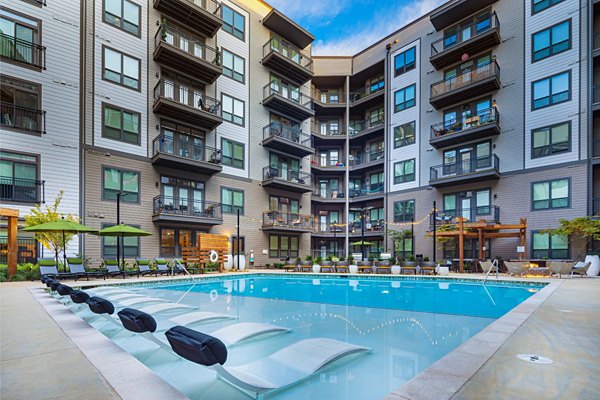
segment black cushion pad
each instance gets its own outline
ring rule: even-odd
[[[157,324],[154,318],[150,315],[141,311],[130,308],[125,308],[117,313],[123,325],[127,330],[138,333],[151,332],[155,332],[157,328]]]
[[[70,294],[71,299],[74,303],[78,304],[85,303],[90,297],[86,292],[77,290],[73,290]]]
[[[57,286],[57,290],[60,295],[63,296],[69,295],[73,290],[70,286],[62,284],[61,284]]]
[[[93,296],[89,298],[86,302],[89,306],[91,311],[97,314],[107,314],[112,315],[114,312],[114,305],[109,301],[100,297]]]
[[[175,326],[167,331],[165,334],[174,352],[187,360],[206,366],[211,366],[218,363],[222,365],[226,362],[228,353],[224,343],[216,338],[188,328],[181,326]]]

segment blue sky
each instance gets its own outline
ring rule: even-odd
[[[447,0],[289,0],[266,0],[269,4],[278,9],[311,32],[317,38],[313,44],[313,54],[324,55],[353,55],[406,24],[437,7]]]

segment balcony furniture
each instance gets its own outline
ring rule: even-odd
[[[520,275],[522,276],[526,274],[529,269],[526,262],[519,262],[505,261],[504,263],[507,269],[508,274],[511,275]]]
[[[587,276],[588,276],[588,272],[592,264],[592,262],[577,262],[571,272],[572,276],[574,275],[578,275],[582,277]]]

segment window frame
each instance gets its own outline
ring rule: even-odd
[[[573,34],[572,23],[572,18],[569,18],[546,28],[540,30],[531,34],[531,60],[532,64],[562,53],[568,51],[572,49],[572,38]],[[552,50],[554,46],[552,43],[553,29],[567,22],[568,26],[569,35],[568,42],[568,47],[560,51],[556,52]],[[539,58],[535,58],[536,51],[535,48],[535,36],[542,33],[548,31],[550,32],[550,42],[548,46],[543,49],[549,49],[549,55]],[[539,52],[540,50],[536,50]]]
[[[537,128],[531,130],[531,159],[542,158],[557,155],[569,153],[572,151],[572,120],[567,121]],[[568,149],[556,152],[552,151],[553,142],[552,139],[552,129],[558,127],[564,125],[568,125]],[[535,143],[534,137],[536,132],[541,131],[549,128],[550,132],[550,142],[549,144],[550,152],[547,154],[536,155],[535,152],[534,141]]]
[[[268,237],[268,257],[271,259],[281,259],[285,258],[294,259],[298,257],[300,253],[300,235],[275,234],[270,234]],[[288,240],[288,244],[287,255],[282,255],[281,242],[281,238],[285,236]],[[277,256],[272,256],[271,249],[271,237],[277,237]],[[293,254],[292,256],[291,241],[292,238],[296,238],[297,242],[297,248],[295,256]]]
[[[394,58],[394,77],[397,77],[412,70],[416,68],[417,62],[416,49],[416,45],[402,52],[395,55]],[[406,54],[411,51],[413,51],[413,55],[414,59],[412,66],[407,67],[406,64]],[[396,61],[400,56],[404,56],[404,63],[402,68],[400,70],[396,65],[397,61]]]
[[[394,184],[401,184],[410,182],[414,182],[416,179],[416,158],[412,158],[405,160],[399,161],[393,164],[393,165]],[[413,165],[413,173],[408,175],[412,175],[412,179],[408,180],[405,178],[407,174],[405,173],[401,175],[397,176],[396,173],[396,165],[401,164],[402,164],[403,170],[404,172],[406,169],[406,163],[407,163],[412,161]],[[402,180],[398,179],[402,177]]]
[[[560,178],[552,179],[548,180],[536,181],[531,183],[531,194],[530,198],[531,204],[531,211],[542,211],[566,209],[571,208],[572,186],[571,177],[564,177]],[[567,205],[559,207],[553,207],[551,202],[555,199],[552,196],[552,187],[551,189],[552,182],[560,181],[565,180],[568,182],[568,188]],[[540,208],[535,208],[534,192],[534,188],[536,184],[543,184],[548,182],[549,186],[549,195],[548,199],[549,205],[548,207]],[[556,199],[561,199],[560,197]]]
[[[572,100],[572,74],[570,68],[569,70],[563,71],[531,82],[531,111],[535,111],[549,107],[567,102]],[[552,89],[552,79],[559,76],[567,73],[568,77],[568,98],[564,100],[554,103],[551,102],[553,96]],[[550,103],[539,107],[535,107],[535,84],[546,80],[550,81],[549,82],[549,95]]]
[[[225,93],[221,91],[221,112],[223,120],[238,126],[245,127],[245,116],[246,106],[245,101],[238,98]],[[231,121],[225,117],[224,100],[224,96],[232,99],[233,114],[231,112],[232,118]],[[235,101],[238,101],[242,103],[242,124],[235,122],[234,117],[239,117],[239,115],[235,114]]]
[[[416,83],[412,84],[399,89],[394,92],[394,113],[397,113],[411,108],[416,106],[417,94],[416,87]],[[406,90],[412,87],[414,92],[414,97],[412,98],[413,104],[407,107]],[[399,104],[396,103],[396,97],[398,93],[403,92],[404,92],[404,100],[401,104],[403,105],[403,108],[399,108]]]
[[[223,75],[233,80],[242,84],[245,84],[246,80],[246,59],[231,51],[227,49],[222,47],[222,60]],[[235,70],[236,69],[231,69],[225,66],[225,54],[226,52],[232,55],[234,64],[233,67],[235,68],[235,59],[237,58],[242,60],[243,66],[243,74],[241,80],[235,78]],[[227,70],[231,71],[231,76],[227,75],[224,71],[229,71]]]
[[[220,199],[222,214],[226,214],[237,215],[235,207],[239,207],[233,204],[234,197],[233,195],[236,191],[242,193],[243,204],[240,211],[240,215],[245,215],[245,190],[241,189],[234,188],[226,186],[221,186],[220,195]],[[224,190],[228,190],[232,192],[232,204],[230,205],[224,203],[223,198]],[[231,207],[231,211],[225,211],[225,206]]]
[[[109,103],[101,102],[101,117],[102,122],[101,131],[101,137],[112,140],[121,142],[127,144],[136,145],[141,146],[141,126],[142,118],[141,113],[132,110],[126,109]],[[118,139],[105,135],[105,113],[106,107],[116,111],[119,111],[121,116],[121,123],[120,138]],[[129,141],[123,140],[124,133],[123,124],[123,114],[124,112],[137,115],[139,120],[138,121],[138,126],[137,139],[136,143],[131,142]]]
[[[221,164],[225,166],[229,166],[235,168],[245,170],[245,143],[232,140],[227,138],[221,137]],[[240,167],[235,165],[235,146],[238,145],[242,147],[243,160],[242,158],[242,166]],[[231,143],[232,149],[232,158],[231,156],[232,162],[230,163],[226,163],[225,158],[224,152],[224,148],[225,142]]]
[[[24,18],[36,22],[35,26],[24,23],[21,20],[21,25],[30,28],[34,31],[34,35],[37,39],[37,42],[32,42],[32,46],[36,45],[41,46],[43,45],[42,40],[42,20],[41,20],[30,15],[19,12],[4,6],[0,6],[0,9],[4,10],[10,13]],[[24,62],[13,59],[8,57],[0,56],[0,59],[4,62],[33,70],[39,72],[45,69],[45,67],[41,65],[36,65],[33,61],[33,55],[32,58],[32,63]],[[33,0],[23,0],[26,2],[31,4]],[[15,22],[12,18],[7,18]]]
[[[107,82],[126,88],[130,90],[136,91],[141,93],[142,83],[142,60],[136,57],[134,57],[119,50],[110,46],[102,45],[102,64],[101,79]],[[121,56],[121,70],[119,74],[121,78],[119,82],[114,81],[109,79],[105,77],[106,63],[106,49],[119,53]],[[138,61],[138,87],[136,88],[126,85],[123,82],[124,73],[123,72],[123,57],[126,57],[133,59]]]
[[[119,0],[121,3],[121,13],[120,19],[121,21],[120,26],[114,24],[106,19],[106,0],[102,0],[102,21],[108,25],[120,30],[135,37],[141,38],[142,28],[142,7],[138,4],[130,0]],[[123,25],[124,19],[123,15],[124,13],[124,4],[125,2],[129,3],[138,8],[138,33],[136,34],[125,29]]]
[[[37,95],[37,108],[35,111],[43,112],[42,105],[42,85],[38,83],[17,78],[4,74],[0,74],[0,85],[4,87],[14,88],[16,90],[27,93]],[[43,126],[42,119],[46,117],[39,115],[37,121],[39,129],[39,132],[8,125],[0,124],[0,127],[5,130],[17,132],[40,137],[45,133],[42,132]],[[16,84],[27,85],[34,89],[29,89],[23,86],[16,86],[6,81],[11,81]],[[14,107],[19,105],[13,102]],[[22,108],[28,108],[27,106]]]
[[[401,200],[393,202],[393,219],[395,223],[398,222],[406,222],[413,221],[415,216],[416,206],[416,200],[414,199],[410,199],[406,200]],[[407,219],[405,218],[408,214],[405,213],[407,212],[403,212],[402,217],[404,218],[397,218],[396,209],[396,204],[401,203],[403,203],[403,210],[406,210],[406,205],[412,202],[413,211],[411,219]]]
[[[137,254],[134,256],[125,256],[125,250],[124,239],[131,238],[133,237],[123,237],[116,236],[117,244],[114,246],[109,246],[117,248],[119,243],[119,239],[122,239],[122,246],[123,254],[119,254],[123,258],[132,258],[139,257],[141,252],[141,244],[140,237],[134,237],[138,241],[136,246],[137,250]],[[110,259],[112,256],[107,255],[105,252],[105,240],[110,236],[103,236],[101,243],[101,254],[102,258]],[[108,223],[104,222],[100,225],[102,229],[117,225],[115,223]],[[141,229],[141,224],[128,224],[131,226],[136,228]]]
[[[542,12],[554,6],[563,2],[565,0],[548,0],[548,2],[549,4],[543,8],[536,11],[535,8],[535,0],[532,0],[531,7],[532,15]],[[545,0],[541,0],[543,1]]]
[[[394,149],[395,149],[411,145],[416,143],[416,120],[413,120],[413,121],[402,124],[395,126],[393,131],[394,137],[393,136],[394,144]],[[413,131],[414,133],[412,142],[408,143],[406,139],[406,135],[404,135],[404,139],[402,140],[401,144],[398,145],[397,136],[397,129],[399,130],[401,128],[406,126],[408,125],[412,125],[413,127]]]
[[[141,184],[141,171],[126,169],[121,168],[108,165],[102,165],[101,168],[102,179],[101,180],[101,200],[104,201],[115,202],[118,200],[105,197],[105,169],[114,169],[120,171],[120,191],[123,191],[123,172],[125,172],[137,174],[138,182],[137,201],[128,201],[127,198],[129,196],[123,196],[120,201],[123,202],[133,204],[141,204],[141,195],[142,191]]]
[[[571,255],[572,246],[571,245],[571,240],[567,235],[566,239],[567,245],[566,253],[566,257],[553,257],[552,238],[554,236],[564,236],[562,235],[553,235],[549,233],[544,233],[539,230],[532,230],[531,243],[531,252],[532,258],[536,254],[535,243],[535,235],[548,235],[548,245],[549,243],[548,249],[537,249],[537,251],[547,251],[547,256],[542,256],[541,258],[545,257],[549,260],[569,259]],[[564,249],[557,249],[554,251],[564,251]]]
[[[246,26],[245,24],[246,20],[245,16],[228,5],[222,4],[223,9],[222,14],[223,25],[222,30],[244,42],[246,41]],[[235,15],[237,14],[242,17],[243,25],[242,38],[235,34],[236,29],[235,28]],[[233,19],[232,24],[230,24],[225,20],[224,11],[226,8],[232,11]]]

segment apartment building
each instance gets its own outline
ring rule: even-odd
[[[257,265],[310,254],[319,256],[360,252],[363,237],[370,255],[394,251],[398,256],[433,255],[433,240],[426,237],[434,220],[431,214],[435,203],[438,226],[459,217],[509,224],[528,218],[527,253],[537,257],[565,258],[577,255],[568,241],[539,232],[557,225],[558,219],[598,213],[600,121],[598,79],[600,12],[597,0],[452,0],[353,56],[311,56],[314,36],[277,10],[260,0],[109,0],[54,2],[11,0],[2,8],[2,154],[4,186],[1,199],[27,210],[33,202],[53,199],[60,188],[67,191],[62,204],[96,229],[117,223],[117,202],[120,221],[154,233],[142,239],[126,238],[123,244],[125,257],[178,257],[182,247],[194,245],[201,231],[229,235],[233,250],[252,251]],[[81,251],[93,259],[116,256],[116,240],[88,237],[80,239]],[[516,240],[499,238],[485,244],[486,256],[516,257]],[[24,85],[4,81],[28,82],[27,90],[41,93],[34,103],[30,94],[13,101],[5,88]],[[436,258],[452,258],[458,253],[454,242],[436,246]],[[465,258],[478,257],[476,239],[465,242]],[[38,27],[32,36],[21,28],[10,31],[10,22]],[[35,182],[35,191],[14,184],[22,178]],[[402,240],[392,241],[393,231],[411,231]],[[25,108],[34,114],[15,127]],[[35,169],[19,165],[33,162]]]

